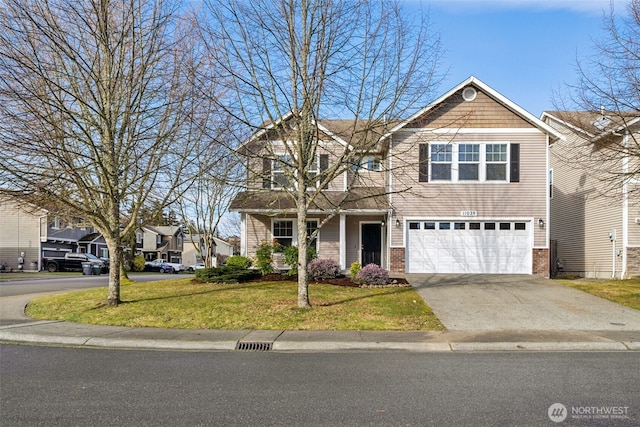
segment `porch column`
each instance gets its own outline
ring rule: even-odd
[[[240,253],[241,255],[246,257],[247,255],[247,235],[246,214],[241,212],[240,216],[241,220],[240,229]]]
[[[346,245],[346,214],[342,213],[340,214],[339,233],[339,240],[340,266],[342,270],[347,270],[346,261],[346,254],[347,250]]]

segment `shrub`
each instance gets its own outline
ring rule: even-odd
[[[355,279],[358,273],[361,269],[361,264],[357,261],[355,261],[351,264],[350,269],[350,277],[353,279]]]
[[[337,277],[341,275],[341,270],[340,266],[336,261],[329,259],[315,259],[309,263],[307,268],[309,276],[313,280],[332,279]]]
[[[284,256],[284,263],[290,266],[290,268],[287,273],[289,275],[294,275],[298,273],[297,262],[298,264],[298,247],[294,246],[289,246],[283,250]],[[309,263],[317,257],[316,250],[312,247],[307,247],[307,264]]]
[[[375,264],[368,264],[363,267],[357,274],[355,279],[356,283],[363,285],[374,286],[378,286],[385,285],[389,283],[389,279],[388,272],[383,268]]]
[[[195,272],[195,278],[201,282],[212,283],[236,283],[250,280],[259,276],[259,273],[254,270],[249,270],[244,268],[225,266],[226,267],[197,269]]]
[[[134,271],[138,272],[140,271],[144,271],[145,264],[145,260],[143,256],[141,255],[136,255],[133,259],[133,261],[131,265],[131,270]]]
[[[251,267],[252,263],[251,259],[248,258],[243,256],[237,255],[229,257],[226,261],[226,265],[230,267],[236,267],[245,269]]]
[[[260,272],[264,275],[275,272],[272,264],[273,260],[273,255],[272,257],[273,250],[273,246],[266,242],[262,242],[256,251],[256,257],[257,259],[256,266]]]

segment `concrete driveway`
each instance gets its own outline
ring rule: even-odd
[[[407,279],[449,330],[543,330],[640,331],[640,311],[634,310],[536,276],[522,275],[476,275],[408,274]]]

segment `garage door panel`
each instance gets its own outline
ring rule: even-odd
[[[447,273],[530,274],[532,262],[532,246],[530,233],[528,229],[531,225],[527,222],[525,230],[516,230],[512,222],[506,229],[500,229],[498,223],[506,223],[510,221],[494,220],[495,230],[485,226],[481,222],[481,229],[470,229],[468,223],[465,229],[439,229],[438,221],[428,220],[420,221],[421,225],[427,222],[436,222],[436,229],[409,229],[407,241],[407,272],[412,273]]]

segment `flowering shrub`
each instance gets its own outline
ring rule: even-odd
[[[368,264],[363,267],[357,274],[354,281],[359,284],[363,285],[374,286],[380,286],[385,285],[389,283],[389,276],[387,271],[383,268],[375,264]]]
[[[351,264],[350,269],[350,277],[353,279],[355,279],[358,273],[361,269],[361,264],[357,261],[355,261]]]
[[[340,266],[336,261],[329,259],[315,259],[308,264],[307,269],[309,276],[312,280],[332,279],[341,275],[341,271]]]

